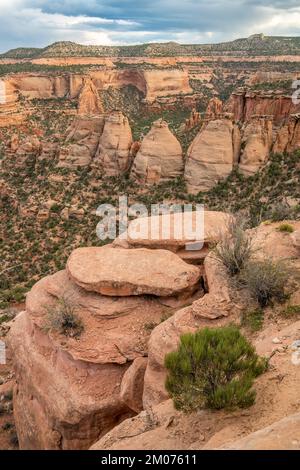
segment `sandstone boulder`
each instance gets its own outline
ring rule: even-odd
[[[246,175],[250,175],[254,173],[266,162],[272,147],[272,119],[268,117],[253,116],[250,122],[246,123],[244,130],[243,129],[242,144],[243,150],[241,155],[239,167],[242,173]]]
[[[93,291],[110,296],[122,296],[148,294],[159,296],[170,296],[195,290],[200,276],[199,269],[184,262],[176,255],[166,250],[151,250],[142,248],[134,250],[106,246],[104,247],[97,247],[79,248],[73,251],[67,262],[67,271],[76,284],[89,291]]]
[[[173,401],[169,400],[156,406],[151,409],[142,411],[139,415],[124,421],[109,432],[91,447],[91,450],[172,450],[180,450],[187,448],[184,442],[185,439],[195,432],[195,428],[187,425],[183,436],[182,430],[172,429],[177,420],[181,418],[180,413],[174,409],[172,402]]]
[[[240,306],[234,302],[236,294],[232,288],[228,275],[224,267],[211,255],[205,258],[204,263],[208,293],[188,307],[182,309],[178,311],[171,317],[156,327],[151,334],[148,346],[148,362],[145,377],[143,400],[144,408],[155,405],[167,399],[168,395],[165,387],[166,371],[164,367],[165,354],[175,350],[179,342],[181,334],[189,332],[194,332],[199,329],[208,326],[220,326],[233,321],[237,316],[240,311]]]
[[[134,177],[141,181],[148,183],[154,183],[171,179],[180,176],[183,170],[183,158],[181,146],[179,142],[169,129],[168,124],[164,121],[160,119],[154,122],[151,129],[143,140],[140,148],[135,158],[131,172]]]
[[[234,145],[238,145],[238,138],[239,131],[236,125],[229,119],[219,119],[211,121],[204,125],[188,149],[186,165],[184,174],[189,193],[197,193],[200,191],[206,191],[213,187],[218,181],[228,176],[231,171],[236,160],[236,155],[237,151]]]
[[[93,166],[97,167],[99,166],[107,176],[116,176],[125,172],[130,167],[130,151],[132,143],[132,135],[128,119],[121,112],[115,111],[105,118],[105,122],[103,132],[100,138],[99,144],[93,164]]]
[[[129,408],[137,413],[139,413],[143,408],[142,397],[143,395],[144,377],[147,364],[147,358],[140,357],[135,359],[130,367],[128,368],[123,377],[120,390],[120,397]]]
[[[300,450],[300,413],[295,413],[276,422],[247,436],[223,446],[218,449],[222,450],[296,450]]]

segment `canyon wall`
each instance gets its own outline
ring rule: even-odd
[[[233,114],[235,120],[243,122],[250,120],[252,116],[259,115],[272,115],[273,117],[274,124],[279,125],[291,114],[300,112],[300,104],[294,104],[292,100],[292,90],[290,95],[285,95],[280,92],[270,92],[266,93],[260,92],[253,92],[241,91],[241,92],[233,92],[226,106],[227,111]]]

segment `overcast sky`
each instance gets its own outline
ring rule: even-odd
[[[69,40],[84,44],[94,44],[113,45],[160,41],[176,41],[182,43],[220,42],[261,32],[272,35],[300,35],[300,0],[294,0],[51,0],[0,0],[0,52],[20,46],[43,47],[55,41]]]

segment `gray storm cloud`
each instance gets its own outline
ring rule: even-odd
[[[150,1],[120,0],[59,0],[50,1],[40,0],[1,0],[0,5],[1,26],[0,31],[0,52],[10,48],[24,46],[41,47],[58,40],[70,40],[87,44],[128,44],[155,41],[176,41],[184,43],[201,42],[216,42],[247,36],[256,32],[280,35],[300,35],[300,6],[298,0],[213,0],[209,2],[200,0],[154,0]]]

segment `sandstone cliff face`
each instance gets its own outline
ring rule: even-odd
[[[127,171],[130,165],[130,151],[132,144],[132,135],[130,126],[127,118],[120,112],[116,111],[111,113],[105,119],[104,129],[99,141],[99,145],[93,163],[94,166],[102,169],[105,175],[110,176],[117,176]]]
[[[22,111],[18,102],[18,94],[15,88],[11,84],[9,80],[4,80],[0,79],[0,127],[3,127],[21,124],[25,118],[25,113]]]
[[[187,70],[175,69],[158,70],[152,69],[154,70],[144,70],[144,75],[146,83],[147,88],[146,101],[153,102],[156,98],[161,96],[176,95],[192,93],[192,90],[189,84],[189,78]]]
[[[69,74],[51,75],[44,73],[36,74],[38,73],[18,73],[20,74],[15,74],[9,78],[10,84],[23,96],[29,99],[38,99],[61,98],[67,96],[69,89]]]
[[[273,150],[274,153],[292,152],[300,149],[300,114],[294,114],[296,115],[291,115],[283,125],[278,131],[274,145]]]
[[[187,158],[184,175],[189,192],[194,193],[201,191],[206,191],[212,187],[220,180],[229,175],[237,158],[239,142],[239,131],[236,125],[229,119],[219,119],[211,121],[204,125],[188,149]]]
[[[254,174],[259,168],[262,165],[266,162],[272,147],[272,117],[257,116],[253,116],[249,123],[246,123],[243,131],[242,144],[243,150],[241,154],[239,167],[242,173],[246,175]]]
[[[272,115],[273,117],[274,124],[279,125],[291,114],[300,112],[300,105],[293,104],[290,96],[270,92],[265,94],[261,93],[249,92],[242,91],[233,93],[226,105],[226,110],[234,115],[234,119],[238,121],[249,121],[254,115]]]
[[[181,146],[177,139],[170,131],[167,123],[160,119],[153,124],[151,129],[143,140],[140,148],[135,158],[131,172],[132,176],[147,183],[156,183],[160,181],[172,179],[182,174],[183,168],[183,158]]]
[[[94,115],[103,113],[103,108],[96,88],[91,79],[87,78],[84,83],[78,99],[78,115]]]

